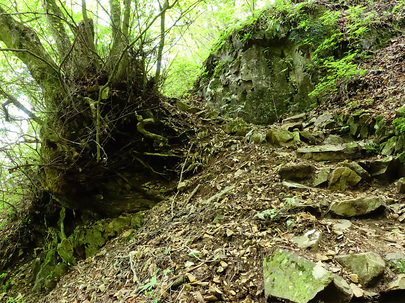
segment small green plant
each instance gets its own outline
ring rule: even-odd
[[[328,59],[324,60],[324,65],[327,71],[327,76],[323,77],[320,82],[315,88],[309,95],[313,97],[317,97],[323,93],[329,93],[337,91],[337,84],[338,82],[346,79],[350,79],[354,77],[363,75],[367,70],[365,69],[358,69],[354,58],[358,57],[358,54],[356,53],[346,54],[342,59],[336,60],[331,57]]]
[[[5,302],[10,303],[23,303],[27,301],[24,299],[24,295],[20,295],[22,294],[18,295],[15,299],[14,297],[9,297],[7,301]]]
[[[405,133],[405,117],[399,117],[395,119],[394,119],[392,123],[395,128],[395,132],[398,134],[402,134]]]
[[[139,293],[146,291],[146,296],[151,295],[156,287],[157,283],[157,274],[160,269],[157,269],[154,274],[153,276],[148,283],[145,284],[139,291]]]
[[[317,97],[337,91],[338,83],[363,75],[367,71],[364,69],[359,69],[355,62],[367,58],[364,52],[358,47],[363,38],[367,35],[374,20],[375,15],[370,12],[366,12],[365,8],[361,6],[353,6],[346,10],[346,29],[344,32],[340,31],[337,25],[342,13],[336,12],[326,11],[321,18],[323,25],[330,28],[333,33],[327,38],[316,48],[314,55],[314,65],[324,72],[326,76],[322,77],[316,87],[309,95],[313,97]],[[339,56],[337,51],[342,47],[343,41],[347,44],[345,52]]]
[[[263,221],[265,221],[269,219],[271,221],[276,218],[279,213],[279,210],[275,209],[268,209],[266,210],[261,212],[255,215],[254,217],[259,219]]]

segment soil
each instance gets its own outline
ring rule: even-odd
[[[307,163],[317,167],[339,167],[340,163],[321,163],[296,158],[295,147],[276,148],[267,144],[251,144],[242,137],[230,136],[223,131],[220,125],[211,125],[212,143],[220,151],[207,163],[202,171],[186,180],[186,187],[150,210],[144,212],[145,224],[139,231],[128,230],[106,244],[97,255],[80,262],[75,266],[60,280],[56,288],[45,297],[38,299],[38,294],[24,294],[27,302],[222,302],[265,302],[262,267],[263,257],[269,255],[277,248],[282,248],[316,262],[322,262],[325,268],[343,277],[349,284],[353,283],[362,288],[351,274],[345,271],[334,259],[334,255],[374,251],[384,257],[389,252],[405,252],[405,225],[400,220],[401,214],[388,206],[369,215],[350,219],[352,226],[342,232],[334,231],[333,226],[337,221],[328,210],[327,205],[334,201],[368,195],[382,196],[389,206],[395,203],[404,204],[405,195],[398,193],[395,183],[386,183],[376,180],[368,183],[364,181],[353,189],[342,192],[333,192],[323,188],[294,189],[284,186],[278,174],[279,168],[289,163]],[[375,113],[394,118],[395,112],[404,102],[403,82],[405,78],[403,49],[405,42],[404,38],[396,38],[388,47],[378,52],[367,65],[369,72],[355,81],[356,88],[349,96],[340,91],[333,100],[318,107],[312,114],[317,115],[325,112],[354,111],[364,107]],[[292,240],[293,236],[301,235],[313,228],[323,233],[318,249],[312,250],[298,248]],[[299,197],[307,204],[309,208],[287,210],[284,198]],[[265,210],[274,210],[275,217],[271,220],[260,220],[256,215]],[[383,292],[385,283],[378,283],[367,290],[375,292]],[[325,206],[319,209],[313,209],[309,206],[318,203]],[[386,272],[382,280],[388,281],[393,278]],[[266,132],[266,127],[256,127],[262,132]]]

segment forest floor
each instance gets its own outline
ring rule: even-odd
[[[298,197],[309,206],[314,204],[327,205],[338,200],[367,196],[382,196],[388,204],[404,203],[405,195],[399,193],[394,182],[374,180],[367,182],[363,181],[354,188],[341,192],[331,191],[326,188],[291,188],[283,184],[278,172],[281,167],[293,163],[309,164],[317,168],[342,166],[339,162],[316,162],[296,157],[297,146],[285,147],[249,143],[244,137],[231,136],[225,133],[219,124],[211,123],[212,143],[220,147],[220,152],[213,157],[203,170],[185,181],[185,188],[152,209],[144,212],[144,226],[138,230],[128,230],[106,244],[95,256],[79,262],[59,282],[56,288],[45,297],[37,299],[36,295],[24,294],[27,302],[206,302],[214,301],[233,302],[265,302],[262,262],[264,256],[269,256],[277,248],[282,248],[316,262],[321,262],[325,268],[343,277],[350,284],[356,284],[361,292],[363,288],[333,257],[337,255],[372,251],[384,256],[389,252],[405,252],[405,224],[398,219],[400,215],[388,207],[366,216],[350,218],[351,226],[343,231],[333,228],[340,219],[332,216],[327,207],[319,211],[312,211],[310,207],[286,210],[286,198]],[[318,107],[311,114],[316,116],[328,111],[332,113],[344,111],[351,112],[364,109],[376,115],[380,114],[393,119],[398,108],[404,104],[404,83],[405,79],[404,50],[405,43],[403,37],[392,41],[391,45],[377,53],[366,67],[369,71],[360,80],[357,90],[345,95],[340,92],[333,100]],[[300,249],[292,239],[314,229],[323,233],[317,250]],[[273,210],[273,220],[262,221],[257,215],[266,210]],[[372,291],[385,291],[378,284]],[[265,134],[267,127],[256,127]],[[392,277],[385,276],[386,281]]]

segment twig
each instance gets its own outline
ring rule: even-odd
[[[138,286],[139,279],[138,279],[135,268],[134,267],[134,256],[135,252],[133,251],[132,250],[129,254],[129,256],[130,266],[134,277],[133,278],[133,282]]]
[[[237,186],[234,184],[229,186],[228,186],[218,193],[214,195],[205,201],[204,200],[203,204],[207,204],[216,200],[217,200],[235,188]]]
[[[198,184],[195,188],[190,194],[185,201],[184,205],[185,204],[188,204],[193,196],[195,195],[199,188],[200,188],[201,184]]]
[[[181,171],[177,188],[178,188],[180,184],[182,181],[184,170],[186,164],[192,147],[193,147],[193,142],[188,150],[185,161],[183,163]],[[171,208],[171,218],[175,217],[174,216],[174,202],[179,192],[178,189],[175,195],[172,199]]]

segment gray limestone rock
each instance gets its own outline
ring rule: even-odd
[[[329,183],[329,188],[330,190],[339,191],[345,191],[348,187],[352,187],[359,183],[361,181],[361,177],[355,172],[349,168],[347,167],[339,167],[332,172]]]
[[[405,272],[405,254],[400,252],[395,252],[397,253],[390,253],[385,256],[385,260],[389,265],[392,271],[398,274],[404,274]]]
[[[322,231],[317,231],[314,229],[305,233],[304,235],[300,236],[294,236],[292,239],[293,242],[297,244],[297,246],[304,249],[308,248],[314,251],[318,249],[319,243],[321,239],[322,235]]]
[[[337,135],[330,135],[324,140],[323,144],[328,145],[335,145],[344,144],[345,142],[345,140],[341,137]]]
[[[333,202],[330,207],[330,211],[340,216],[348,217],[352,217],[367,214],[371,212],[384,205],[384,201],[381,197],[375,196],[369,197],[362,197],[355,199],[346,200]]]
[[[288,118],[283,119],[283,124],[286,123],[295,123],[300,122],[302,123],[306,118],[306,113],[301,113],[296,115],[287,117]]]
[[[397,182],[397,188],[399,193],[405,193],[405,177],[400,178]]]
[[[371,182],[372,178],[368,171],[365,170],[361,165],[356,162],[348,162],[350,163],[346,163],[343,165],[349,168],[355,172],[363,179],[369,182],[370,180]]]
[[[293,122],[285,123],[283,122],[282,126],[281,124],[281,129],[288,130],[288,131],[292,131],[296,129],[301,130],[303,128],[302,123],[303,122]]]
[[[389,291],[398,290],[405,290],[405,274],[399,274],[396,279],[393,281],[389,283],[388,288]]]
[[[321,140],[313,134],[314,133],[307,130],[302,130],[304,131],[300,131],[300,136],[302,141],[309,144],[314,145],[316,144]]]
[[[372,160],[366,161],[360,161],[359,164],[366,170],[367,170],[372,177],[384,181],[391,181],[396,178],[397,175],[396,160],[391,156],[381,159]]]
[[[337,234],[342,234],[343,232],[349,230],[352,225],[352,224],[349,220],[343,219],[337,219],[339,220],[334,220],[333,223],[332,230]]]
[[[331,124],[335,124],[336,122],[333,117],[332,114],[328,113],[326,113],[317,117],[314,123],[314,125],[316,129],[320,129],[331,128],[330,126]]]
[[[353,159],[361,157],[361,150],[359,145],[353,142],[354,143],[349,143],[341,145],[324,145],[309,147],[305,147],[297,149],[297,155],[305,159],[311,159],[317,161],[338,161],[346,159]]]
[[[398,138],[396,136],[392,136],[394,137],[389,138],[386,142],[382,144],[383,147],[380,153],[383,155],[388,156],[389,156],[395,153]]]
[[[277,248],[271,257],[264,258],[263,263],[264,284],[266,298],[272,297],[290,302],[299,303],[306,303],[313,299],[318,297],[325,298],[330,297],[333,292],[334,302],[349,302],[352,296],[349,286],[345,282],[335,278],[336,276],[323,268],[321,264],[312,262],[296,255]]]
[[[341,264],[344,268],[357,275],[361,284],[366,285],[374,278],[382,274],[385,268],[386,264],[383,258],[379,254],[372,252],[365,253],[340,255],[335,256],[336,261]]]
[[[292,182],[284,181],[283,180],[282,185],[288,188],[301,189],[311,189],[311,187],[298,183]]]
[[[313,184],[314,187],[316,187],[324,185],[328,183],[329,177],[331,170],[330,168],[322,168],[316,173],[315,178]]]
[[[291,165],[286,165],[280,168],[279,170],[279,174],[282,179],[296,181],[307,180],[312,178],[314,170],[315,170],[313,166],[308,164],[289,164]]]
[[[267,132],[266,137],[268,141],[268,142],[275,146],[291,146],[296,144],[293,133],[287,130],[279,129],[271,129]]]

